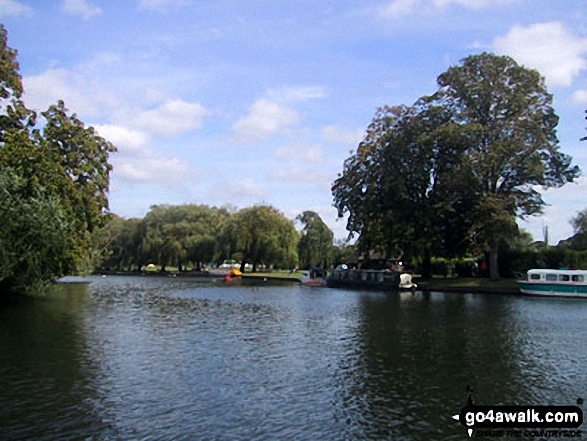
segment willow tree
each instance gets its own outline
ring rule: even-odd
[[[306,211],[297,216],[296,220],[300,221],[303,225],[302,232],[298,245],[298,256],[303,267],[321,266],[325,268],[331,263],[333,250],[333,241],[334,235],[318,214],[312,211]]]
[[[269,265],[273,264],[285,267],[292,267],[297,259],[297,250],[298,234],[292,221],[286,218],[281,212],[270,206],[259,205],[243,209],[231,215],[224,225],[220,240],[219,246],[224,249],[227,256],[239,255],[241,259],[241,271],[244,271],[246,262],[252,264],[254,273],[260,264]]]

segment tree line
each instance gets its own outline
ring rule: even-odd
[[[349,238],[356,235],[358,252],[404,250],[408,261],[421,263],[423,275],[430,275],[432,258],[450,258],[485,254],[489,256],[489,268],[494,279],[499,276],[498,254],[521,237],[515,218],[540,214],[545,204],[540,193],[540,188],[559,187],[575,180],[581,174],[571,157],[561,152],[556,130],[558,119],[542,77],[537,72],[518,65],[512,58],[485,53],[468,57],[439,76],[437,92],[422,97],[410,106],[385,106],[378,109],[355,153],[345,160],[342,172],[332,185],[332,195],[340,216],[348,215]],[[97,266],[104,268],[140,268],[147,263],[201,269],[203,264],[233,259],[257,269],[261,264],[289,268],[295,265],[328,267],[349,258],[350,247],[333,246],[333,234],[315,212],[307,211],[297,217],[301,230],[275,208],[261,205],[240,210],[194,205],[153,207],[143,219],[123,219],[108,212],[109,155],[117,149],[69,111],[61,100],[39,114],[27,108],[22,100],[23,88],[16,51],[7,45],[7,31],[0,25],[0,238],[0,289],[27,291],[65,274],[90,271]],[[573,219],[576,235],[560,245],[571,250],[584,249],[587,235],[586,210]]]
[[[187,267],[200,272],[205,265],[218,264],[225,260],[234,260],[240,263],[242,272],[247,264],[252,266],[252,273],[261,267],[286,268],[320,266],[327,267],[340,258],[341,250],[333,245],[333,234],[316,212],[306,211],[296,218],[302,225],[301,231],[297,231],[294,223],[272,206],[258,205],[238,210],[228,207],[212,207],[205,205],[154,205],[143,219],[125,219],[112,215],[106,226],[101,232],[97,244],[102,251],[103,259],[99,267],[104,270],[139,271],[147,264],[158,264],[164,272],[170,265],[184,271]]]

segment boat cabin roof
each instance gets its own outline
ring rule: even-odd
[[[544,280],[551,282],[559,281],[560,282],[566,282],[570,281],[575,282],[583,282],[587,280],[587,270],[583,270],[543,269],[532,269],[527,272],[528,281],[537,280],[535,281]]]
[[[548,273],[557,274],[587,274],[587,270],[581,270],[561,269],[532,269],[528,271],[528,274],[544,274]]]

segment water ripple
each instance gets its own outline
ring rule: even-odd
[[[190,439],[246,440],[463,439],[464,429],[449,418],[465,404],[465,385],[473,385],[477,402],[488,404],[573,404],[576,397],[585,393],[587,352],[584,340],[586,303],[534,301],[519,297],[458,295],[439,293],[391,294],[319,289],[288,285],[227,285],[218,281],[181,278],[110,277],[93,279],[86,293],[53,300],[10,305],[0,311],[0,428],[3,439],[139,439],[143,440]]]

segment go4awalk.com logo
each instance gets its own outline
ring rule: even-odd
[[[579,428],[583,422],[583,413],[579,405],[584,404],[582,399],[577,400],[577,406],[499,406],[475,405],[472,398],[472,389],[469,396],[467,405],[462,408],[459,414],[455,414],[452,418],[460,422],[467,430],[471,438],[474,432],[476,437],[539,437],[543,438],[572,437],[580,437],[582,432]]]

